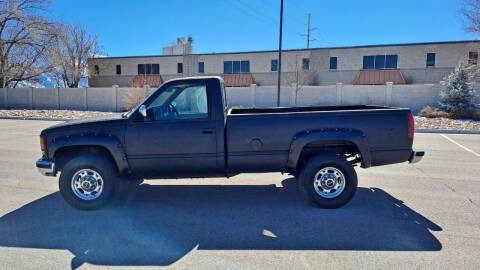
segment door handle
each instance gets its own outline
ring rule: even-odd
[[[215,130],[213,129],[204,129],[203,128],[202,133],[207,134],[211,134],[215,133]]]

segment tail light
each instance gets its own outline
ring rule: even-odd
[[[409,139],[413,139],[414,137],[414,118],[412,113],[410,111],[407,115],[408,121],[408,137]]]

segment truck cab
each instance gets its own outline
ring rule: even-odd
[[[147,98],[137,110],[133,110],[126,125],[125,136],[125,149],[132,172],[138,175],[161,178],[190,177],[225,176],[225,147],[224,143],[226,118],[226,108],[223,82],[217,78],[205,78],[172,80],[163,86],[161,91],[157,91]]]

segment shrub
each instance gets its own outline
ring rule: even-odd
[[[470,76],[467,71],[463,66],[464,65],[460,65],[455,68],[455,70],[445,78],[446,82],[446,86],[440,91],[440,100],[439,104],[441,110],[452,113],[452,116],[457,116],[461,118],[465,116],[473,113],[475,109],[475,105],[473,104],[473,100],[475,96],[474,91],[472,85],[470,81]]]
[[[425,106],[420,112],[419,115],[423,117],[432,118],[449,118],[450,116],[451,115],[447,112],[438,110],[437,108],[433,108],[429,106]]]
[[[449,112],[450,119],[473,119],[475,114],[475,111],[473,110],[458,110],[454,109]]]
[[[480,108],[476,110],[473,114],[473,115],[472,119],[478,121],[480,121]]]
[[[428,118],[440,118],[461,119],[472,119],[478,121],[480,121],[480,108],[475,111],[462,111],[452,110],[451,112],[447,112],[439,110],[440,109],[429,107],[431,106],[426,106],[420,111],[419,116],[425,117]]]

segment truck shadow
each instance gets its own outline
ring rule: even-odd
[[[122,200],[103,210],[86,212],[73,209],[65,203],[58,192],[43,197],[7,214],[0,218],[0,246],[51,249],[69,249],[74,255],[70,266],[74,269],[86,262],[99,265],[170,265],[194,249],[215,250],[365,250],[388,251],[441,251],[442,245],[429,230],[440,231],[440,227],[405,205],[399,200],[378,188],[359,188],[352,202],[342,208],[333,210],[319,209],[307,203],[299,194],[295,179],[287,179],[282,182],[283,187],[254,185],[143,185],[137,187],[128,199]]]

